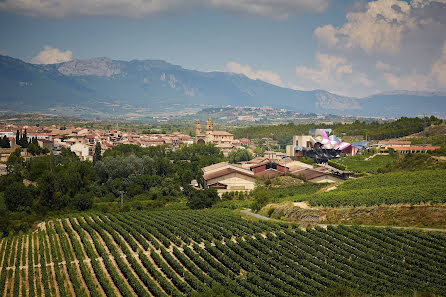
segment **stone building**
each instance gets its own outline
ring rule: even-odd
[[[221,149],[225,156],[227,156],[228,152],[233,149],[234,136],[230,133],[225,131],[214,131],[214,126],[213,121],[211,117],[209,117],[206,123],[206,127],[205,131],[201,131],[201,126],[199,120],[196,120],[195,124],[196,128],[195,135],[196,133],[195,140],[196,143],[207,144],[212,143]]]

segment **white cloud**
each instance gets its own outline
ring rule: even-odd
[[[397,75],[390,73],[384,73],[383,75],[385,80],[390,87],[394,90],[400,90],[419,91],[428,90],[429,78],[428,76],[422,74],[414,73],[406,75]]]
[[[431,74],[432,79],[435,79],[439,85],[445,88],[446,88],[446,41],[443,46],[443,47],[440,58],[436,61],[435,62],[432,67]]]
[[[336,86],[334,82],[339,76],[328,67],[320,66],[305,73],[311,77],[319,76],[318,84],[323,88],[339,89],[352,96],[371,91],[370,85],[373,84],[373,92],[399,90],[442,91],[446,90],[446,0],[373,0],[368,2],[362,2],[346,14],[346,21],[340,25],[326,24],[315,29],[313,33],[315,38],[318,42],[319,50],[331,57],[342,57],[346,65],[354,65],[354,70],[350,80],[351,88],[341,81]],[[355,76],[356,71],[362,73]],[[327,73],[332,73],[330,78]]]
[[[44,46],[44,49],[36,56],[31,59],[31,63],[36,64],[52,64],[70,61],[72,58],[72,51],[68,50],[64,51],[59,50],[61,49],[50,47],[52,46]]]
[[[286,18],[290,16],[308,12],[321,12],[325,10],[331,0],[186,0],[153,0],[149,1],[145,0],[79,0],[75,1],[69,0],[5,0],[0,2],[0,10],[35,16],[60,17],[75,15],[102,15],[132,17],[143,17],[165,12],[170,11],[204,9],[219,10],[280,18]]]
[[[302,66],[296,67],[296,73],[300,79],[313,89],[323,89],[340,94],[355,96],[361,96],[365,94],[361,89],[368,89],[373,86],[373,82],[369,80],[366,74],[358,71],[354,71],[353,66],[344,57],[334,56],[318,52],[316,55],[317,68]]]
[[[248,65],[243,65],[233,61],[228,63],[225,67],[225,71],[244,75],[251,79],[257,80],[261,80],[278,86],[284,86],[282,81],[280,75],[272,71],[266,70],[254,70]]]
[[[442,3],[446,3],[446,0],[412,0],[411,5],[416,8],[422,8],[426,6],[427,6],[433,2]]]
[[[315,37],[329,46],[337,46],[347,48],[359,48],[368,53],[375,52],[385,52],[396,53],[400,50],[400,46],[403,32],[415,26],[415,19],[410,15],[411,7],[407,2],[396,0],[376,0],[368,3],[366,11],[360,12],[350,12],[346,14],[347,22],[340,27],[336,28],[331,25],[319,27],[314,31]]]
[[[339,94],[351,96],[362,96],[368,93],[365,91],[370,89],[374,84],[367,76],[366,74],[359,71],[355,71],[352,64],[348,63],[347,59],[343,57],[329,55],[317,52],[316,56],[317,68],[302,66],[296,67],[296,73],[302,83],[303,81],[310,89],[324,89]]]
[[[400,69],[398,67],[387,64],[381,61],[377,61],[375,65],[375,66],[377,70],[389,72],[390,71],[399,71]]]

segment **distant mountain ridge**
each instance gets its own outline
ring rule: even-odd
[[[381,116],[411,116],[425,113],[446,116],[446,95],[439,93],[422,93],[401,91],[379,94],[361,99],[342,96],[322,90],[300,91],[279,87],[260,80],[253,80],[241,74],[218,72],[203,72],[185,69],[161,60],[139,60],[125,61],[113,60],[105,57],[71,61],[57,64],[43,65],[31,64],[18,59],[0,55],[0,109],[15,112],[39,112],[102,118],[124,116],[130,114],[142,116],[163,112],[174,112],[190,108],[227,105],[240,106],[272,106],[276,108],[285,108],[304,113],[324,113]]]

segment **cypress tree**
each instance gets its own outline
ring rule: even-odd
[[[27,132],[27,131],[25,128],[22,139],[22,145],[25,149],[28,145]]]
[[[102,150],[101,147],[101,143],[99,142],[97,142],[95,146],[95,150],[93,158],[93,162],[94,164],[102,159],[101,150]]]
[[[17,130],[16,135],[16,144],[19,145],[20,145],[21,141],[20,140],[20,134],[19,130]]]

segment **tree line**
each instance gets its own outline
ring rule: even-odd
[[[296,124],[292,123],[276,125],[271,125],[253,126],[234,129],[232,132],[236,138],[246,137],[251,139],[270,138],[277,141],[282,147],[291,143],[293,135],[297,135],[308,134],[309,130],[317,128],[332,129],[334,134],[340,137],[345,136],[361,136],[370,140],[378,140],[402,137],[423,131],[423,128],[432,125],[440,125],[443,121],[433,116],[422,118],[415,117],[413,118],[407,117],[402,117],[396,121],[384,122],[380,122],[376,121],[370,122],[356,120],[352,123],[318,124]]]
[[[63,148],[58,156],[51,154],[33,157],[26,161],[21,155],[20,148],[11,154],[7,162],[7,175],[0,177],[0,231],[25,229],[36,220],[48,215],[87,210],[95,203],[119,201],[122,192],[126,201],[153,201],[153,205],[161,205],[185,197],[191,200],[190,205],[193,209],[206,207],[216,199],[216,192],[208,191],[201,193],[190,186],[191,180],[195,179],[203,186],[201,168],[225,160],[221,151],[213,145],[203,145],[195,144],[181,147],[177,150],[164,146],[144,148],[134,145],[123,144],[106,150],[101,157],[96,156],[94,162],[82,161],[69,149]]]

